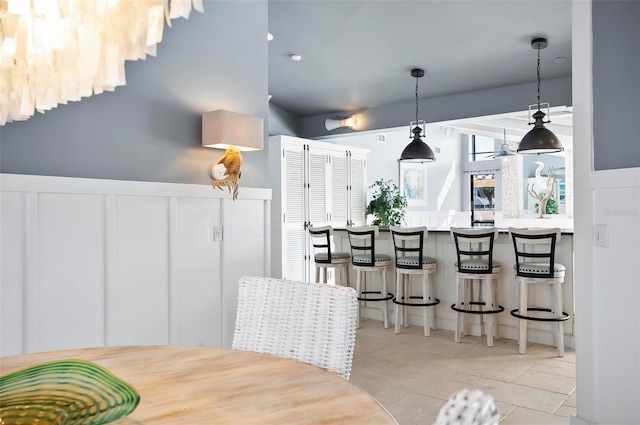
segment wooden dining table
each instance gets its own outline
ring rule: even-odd
[[[396,424],[395,420],[372,396],[343,378],[328,371],[294,360],[258,353],[215,348],[176,346],[127,346],[78,349],[30,354],[0,358],[0,376],[45,362],[67,359],[80,359],[99,364],[134,387],[140,395],[140,403],[131,414],[112,423],[120,425],[171,424]]]

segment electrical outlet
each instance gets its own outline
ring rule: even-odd
[[[214,226],[214,241],[222,241],[223,239],[223,231],[222,226]]]

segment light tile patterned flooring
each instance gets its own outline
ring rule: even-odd
[[[380,321],[363,319],[357,332],[351,382],[373,395],[394,417],[400,425],[431,424],[435,421],[440,408],[452,393],[462,389],[478,389],[493,396],[502,416],[501,424],[535,425],[550,424],[569,424],[569,416],[575,413],[576,400],[575,389],[575,352],[567,348],[564,358],[558,357],[555,347],[536,344],[530,344],[525,355],[517,354],[517,341],[505,339],[495,340],[492,348],[486,347],[486,337],[465,336],[460,344],[453,341],[453,331],[433,330],[430,337],[424,337],[422,327],[413,325],[396,335],[392,327],[384,329]]]

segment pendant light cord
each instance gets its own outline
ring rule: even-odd
[[[416,77],[416,86],[415,90],[416,106],[416,126],[418,126],[418,85],[419,77]]]
[[[541,85],[540,72],[540,45],[538,45],[537,52],[538,50],[537,63],[537,98],[538,110],[540,110],[540,89]]]

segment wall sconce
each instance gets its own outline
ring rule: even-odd
[[[226,149],[231,146],[235,146],[241,151],[254,151],[263,149],[263,119],[258,117],[222,110],[212,111],[202,114],[202,146],[211,148]]]
[[[331,118],[325,120],[325,128],[330,131],[342,128],[357,129],[359,122],[358,115],[354,114],[347,118],[341,119],[329,119]]]

